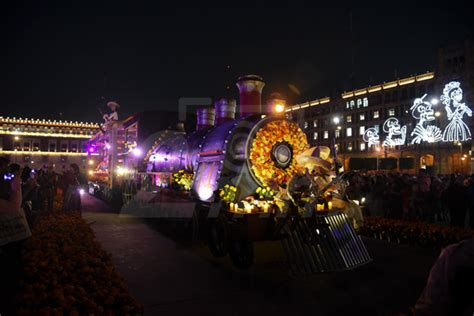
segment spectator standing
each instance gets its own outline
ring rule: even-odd
[[[470,229],[474,229],[474,175],[470,175],[472,176],[469,179],[469,185],[467,190],[468,200],[469,223],[469,225]]]
[[[42,202],[41,204],[44,209],[50,212],[53,210],[54,200],[56,188],[56,175],[52,166],[48,166],[46,171],[42,170],[41,174],[39,174],[38,181],[40,188],[40,194]]]
[[[0,184],[0,221],[1,227],[7,227],[7,229],[0,231],[0,305],[2,309],[1,313],[7,315],[14,315],[14,300],[18,285],[17,283],[21,272],[19,263],[21,259],[21,252],[23,241],[31,235],[30,229],[26,220],[25,213],[21,207],[22,203],[22,197],[21,174],[19,169],[7,166],[8,160],[4,158],[0,157]],[[13,169],[13,176],[10,174]]]
[[[451,183],[447,190],[447,205],[451,220],[451,226],[463,228],[468,205],[467,194],[467,189],[464,184],[464,178],[461,174],[451,179]]]
[[[87,183],[86,177],[81,173],[79,167],[75,164],[71,164],[69,170],[63,174],[63,189],[64,193],[63,206],[63,210],[67,211],[76,210],[81,210],[81,200],[80,191],[81,187]]]

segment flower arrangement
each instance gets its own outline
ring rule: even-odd
[[[19,315],[79,315],[102,314],[113,315],[122,314],[136,315],[143,313],[143,307],[129,293],[122,278],[115,269],[110,255],[103,250],[95,238],[93,231],[77,213],[70,213],[66,214],[55,212],[38,218],[32,232],[32,236],[25,242],[22,254],[24,276],[21,282],[21,289],[18,300],[20,303],[17,311]]]
[[[269,187],[267,186],[263,186],[265,187],[260,187],[256,189],[256,198],[258,198],[261,200],[265,200],[270,201],[274,199],[275,195],[274,191]]]
[[[220,189],[219,190],[219,195],[221,199],[222,200],[228,203],[234,202],[236,197],[237,188],[234,186],[226,184]]]
[[[179,170],[178,172],[173,174],[173,183],[177,188],[178,189],[187,191],[191,190],[192,185],[193,181],[193,174],[190,173],[183,170]]]
[[[308,148],[308,144],[306,136],[295,123],[284,120],[277,120],[268,123],[258,131],[255,138],[252,143],[250,154],[251,169],[257,178],[265,185],[273,180],[279,183],[287,183],[290,179],[298,170],[296,159],[292,159],[290,165],[286,168],[278,168],[271,157],[273,145],[283,142],[287,143],[291,146],[293,157],[301,153]]]
[[[364,225],[359,232],[366,236],[394,242],[414,245],[436,249],[440,249],[448,245],[474,236],[474,230],[466,230],[461,228],[447,227],[429,223],[414,221],[394,219],[390,219],[373,216],[369,216],[364,218]]]

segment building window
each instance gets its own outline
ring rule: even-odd
[[[29,151],[30,149],[30,143],[26,142],[23,144],[23,150],[25,151]]]
[[[39,143],[33,143],[33,151],[39,151],[40,147],[39,149]]]
[[[349,109],[350,107],[350,103],[348,100],[346,103],[346,109]]]
[[[362,135],[364,134],[365,130],[365,126],[360,126],[359,129],[359,134]]]
[[[56,152],[56,144],[52,143],[50,143],[49,146],[49,151],[52,152]]]
[[[318,125],[317,120],[314,120],[313,123],[313,127],[317,127]]]
[[[324,139],[328,139],[329,137],[329,132],[328,131],[324,131],[323,139],[324,137]]]
[[[365,114],[363,113],[362,112],[359,116],[359,120],[362,121],[366,120],[365,119]]]
[[[340,131],[341,130],[337,129],[335,131],[335,138],[339,138],[340,136]]]
[[[361,142],[360,145],[360,151],[364,151],[366,149],[366,145],[365,142]]]
[[[374,111],[373,114],[373,118],[375,119],[379,118],[379,111],[377,110],[378,111]]]
[[[362,100],[361,99],[357,99],[357,108],[360,108],[362,104]]]
[[[354,100],[351,100],[350,103],[350,109],[354,109],[355,105],[355,104]]]
[[[318,138],[318,132],[314,132],[313,135],[313,140],[317,140]]]
[[[363,99],[363,107],[368,107],[368,99],[369,98],[365,97]]]
[[[61,152],[67,152],[68,150],[68,145],[66,144],[61,144]]]
[[[388,111],[388,115],[391,116],[395,116],[395,109],[394,108],[390,108]]]
[[[352,135],[352,128],[350,127],[349,126],[346,130],[346,135],[347,137],[351,137]]]
[[[77,145],[78,144],[72,144],[71,147],[71,151],[73,152],[77,152],[77,148],[78,150]]]
[[[353,147],[352,146],[352,142],[348,142],[350,143],[347,143],[347,151],[352,151]]]
[[[307,129],[308,127],[308,123],[306,120],[304,123],[304,129]]]
[[[346,121],[347,123],[351,123],[352,121],[352,116],[351,115],[347,115],[346,117]]]

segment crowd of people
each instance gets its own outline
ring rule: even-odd
[[[2,196],[8,196],[8,183],[14,178],[18,179],[21,186],[22,196],[21,206],[27,214],[33,211],[52,211],[54,207],[54,203],[56,196],[60,190],[63,194],[62,211],[75,210],[80,210],[81,207],[80,196],[87,184],[87,179],[81,172],[77,164],[72,164],[61,173],[55,172],[53,165],[46,165],[39,169],[33,169],[26,165],[21,169],[19,165],[15,164],[9,164],[3,159],[1,175],[3,175],[1,192]]]
[[[414,219],[429,222],[448,224],[457,227],[465,227],[468,219],[468,226],[474,230],[474,175],[466,176],[461,174],[439,175],[435,176],[427,174],[422,168],[416,176],[396,173],[382,174],[351,173],[348,178],[350,184],[347,189],[349,198],[361,201],[367,214],[392,218]]]
[[[49,212],[53,211],[56,194],[61,189],[63,193],[63,202],[62,207],[63,211],[80,210],[80,188],[88,182],[76,164],[71,164],[69,169],[60,174],[54,171],[53,166],[45,166],[40,169],[33,169],[28,166],[21,167],[17,164],[10,164],[8,159],[0,156],[0,273],[0,306],[7,308],[1,311],[7,314],[15,312],[9,309],[12,302],[15,285],[20,273],[20,265],[22,244],[31,234],[30,228],[34,212]]]

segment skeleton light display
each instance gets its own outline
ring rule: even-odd
[[[460,83],[456,81],[452,81],[444,86],[443,93],[439,99],[444,106],[446,113],[446,117],[449,122],[444,131],[434,123],[440,112],[433,109],[438,103],[438,99],[434,98],[429,101],[426,100],[427,94],[415,99],[410,109],[412,117],[416,120],[415,128],[410,132],[411,139],[410,144],[420,144],[423,142],[433,143],[440,142],[462,142],[470,140],[472,136],[469,128],[464,120],[465,114],[472,118],[472,111],[469,106],[462,102],[463,94]],[[404,145],[406,141],[407,129],[407,125],[401,126],[398,118],[390,117],[383,123],[383,132],[387,134],[383,142],[383,146],[397,146]],[[377,126],[366,129],[362,139],[370,146],[379,144],[380,139]]]
[[[443,133],[442,140],[446,142],[455,141],[466,141],[471,139],[471,134],[469,128],[463,120],[464,114],[467,114],[470,118],[472,115],[472,111],[465,103],[461,103],[463,96],[463,92],[460,87],[460,83],[454,81],[449,83],[444,87],[443,94],[440,99],[445,106],[445,109],[447,114],[447,118],[450,122],[446,127]]]
[[[425,94],[423,97],[415,99],[412,107],[411,108],[412,113],[412,117],[418,120],[417,124],[411,134],[414,138],[412,139],[411,144],[419,144],[424,141],[431,143],[437,142],[442,139],[442,134],[440,128],[436,126],[428,123],[435,120],[434,110],[432,108],[432,104],[424,99],[427,95]]]
[[[407,126],[405,125],[401,127],[397,118],[391,117],[384,122],[383,127],[383,131],[388,133],[382,145],[386,147],[391,146],[404,145],[405,143]]]
[[[378,126],[373,126],[375,127],[371,127],[365,130],[363,137],[363,140],[368,143],[369,148],[370,147],[379,145],[380,140],[379,135],[379,131]]]

